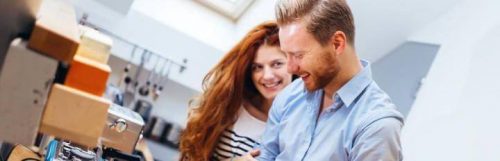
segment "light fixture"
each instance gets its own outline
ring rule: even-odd
[[[221,14],[226,17],[227,17],[233,21],[237,21],[241,16],[249,7],[255,0],[194,0],[197,2]]]

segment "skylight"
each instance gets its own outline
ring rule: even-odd
[[[194,0],[197,2],[229,18],[234,21],[237,21],[238,19],[254,1],[255,0]]]

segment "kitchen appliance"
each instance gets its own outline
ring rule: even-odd
[[[116,104],[112,104],[108,110],[108,114],[107,121],[102,137],[102,142],[105,147],[110,147],[128,153],[132,153],[142,133],[143,128],[145,124],[141,116],[137,113],[128,108],[123,107]]]
[[[56,73],[58,65],[58,61],[38,53],[27,48],[27,42],[20,39],[15,39],[11,44],[6,56],[5,62],[0,73],[0,139],[8,142],[26,145],[32,145],[35,140],[47,97]]]

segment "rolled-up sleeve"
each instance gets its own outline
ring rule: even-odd
[[[403,124],[400,120],[393,118],[385,118],[376,121],[372,123],[366,127],[359,133],[355,139],[351,150],[350,157],[351,161],[402,161],[402,151],[400,139],[400,135]]]

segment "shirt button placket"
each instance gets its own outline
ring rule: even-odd
[[[312,113],[310,121],[306,127],[305,129],[306,135],[303,141],[303,145],[301,149],[302,156],[301,160],[304,160],[310,148],[315,128],[314,127],[316,123],[316,120],[317,114],[315,110],[311,110]],[[312,105],[316,106],[319,104],[314,104]],[[316,107],[313,107],[309,109],[313,109]]]

